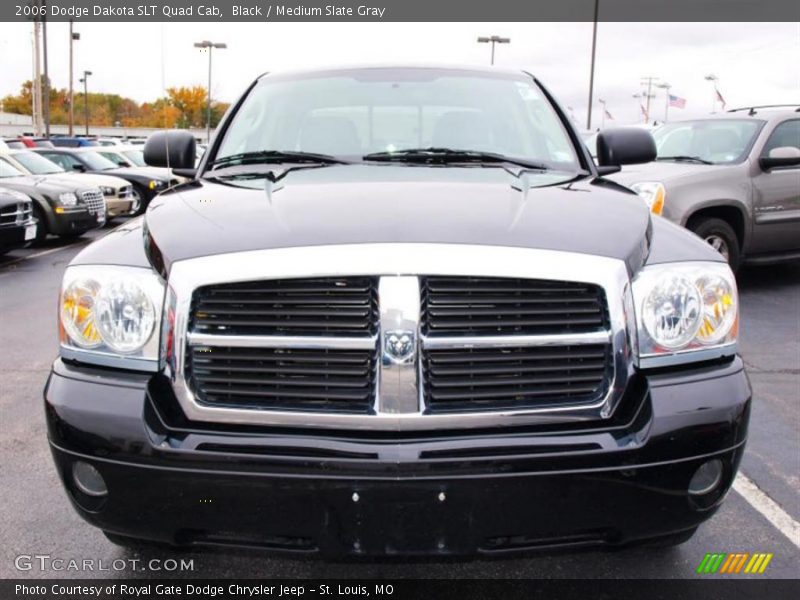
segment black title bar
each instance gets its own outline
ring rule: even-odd
[[[51,21],[174,22],[301,22],[347,22],[494,22],[517,21],[525,22],[590,21],[629,22],[749,22],[800,21],[800,3],[796,0],[453,0],[329,0],[325,2],[313,0],[278,2],[259,0],[234,3],[224,0],[4,0],[0,4],[0,21],[23,21],[44,18]]]

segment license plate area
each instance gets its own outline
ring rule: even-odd
[[[25,227],[24,237],[24,241],[29,241],[35,239],[36,235],[37,227],[37,223],[30,224]]]

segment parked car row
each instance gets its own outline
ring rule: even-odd
[[[50,234],[65,237],[78,236],[95,227],[102,227],[111,219],[122,216],[134,216],[142,213],[157,194],[184,180],[170,175],[170,170],[144,166],[141,149],[125,145],[61,147],[35,139],[26,139],[26,143],[18,140],[4,140],[0,148],[0,191],[4,200],[3,215],[9,215],[1,221],[4,228],[0,241],[0,252],[42,241]],[[30,210],[21,211],[16,205],[24,201],[29,203]],[[23,212],[29,216],[17,222],[16,217]]]

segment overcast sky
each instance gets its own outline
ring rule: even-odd
[[[228,49],[214,52],[213,97],[231,102],[255,76],[265,71],[322,65],[390,62],[488,64],[490,46],[476,43],[476,36],[496,34],[511,37],[511,45],[497,46],[496,65],[528,70],[542,79],[564,105],[571,106],[583,126],[586,120],[592,23],[235,23],[210,24],[198,23],[79,23],[74,28],[82,34],[75,47],[75,86],[82,70],[91,69],[90,90],[121,94],[142,102],[160,97],[167,86],[207,85],[207,57],[191,44],[204,39],[228,43]],[[710,113],[713,91],[703,76],[711,72],[719,77],[719,88],[729,108],[753,104],[800,103],[800,23],[599,23],[595,97],[605,99],[616,124],[629,123],[642,119],[638,102],[632,95],[641,92],[640,77],[653,75],[671,84],[673,94],[687,99],[686,110],[670,109],[670,118]],[[0,97],[18,92],[21,82],[32,78],[31,24],[0,23]],[[50,74],[55,87],[68,87],[68,24],[51,22],[48,26]],[[664,90],[657,90],[658,95],[652,102],[651,115],[659,120],[664,116]],[[600,107],[595,103],[595,125],[600,124]]]

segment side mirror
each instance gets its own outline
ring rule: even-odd
[[[765,172],[777,167],[789,167],[800,166],[800,149],[790,146],[773,148],[766,157],[760,157],[759,164]]]
[[[149,136],[144,147],[144,160],[148,165],[156,167],[165,167],[181,169],[194,169],[195,151],[195,138],[188,131],[165,131],[155,133]]]
[[[597,158],[599,167],[618,167],[628,164],[637,164],[651,162],[656,159],[657,153],[655,142],[651,134],[643,129],[631,127],[611,129],[600,132],[597,137]]]
[[[78,163],[74,163],[72,167],[74,171],[80,172],[84,172],[86,171],[86,167],[82,164]]]

